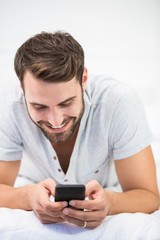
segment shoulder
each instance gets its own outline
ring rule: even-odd
[[[22,103],[24,101],[23,98],[23,92],[20,86],[19,82],[15,82],[16,81],[12,82],[2,83],[0,85],[0,99],[1,99],[0,103],[1,108],[13,105],[16,103]]]
[[[15,118],[20,118],[20,116],[25,115],[26,109],[23,92],[18,81],[16,82],[10,83],[0,84],[0,106],[1,116],[2,116],[0,120],[2,124],[3,123],[6,124],[7,122],[14,122]],[[11,120],[12,118],[12,121]]]
[[[88,81],[88,85],[86,90],[86,94],[90,100],[91,104],[102,104],[106,105],[107,103],[112,105],[112,107],[123,104],[126,105],[133,103],[133,105],[135,101],[140,101],[140,99],[137,94],[135,90],[128,85],[106,75],[91,75]]]

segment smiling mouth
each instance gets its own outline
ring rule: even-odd
[[[49,126],[53,129],[60,129],[64,127],[68,122],[65,123],[58,126],[55,126],[51,125]]]
[[[47,127],[53,130],[58,131],[63,131],[70,121],[69,119],[68,121],[65,121],[67,122],[60,124],[62,125],[55,126],[49,123],[45,125],[47,126]]]

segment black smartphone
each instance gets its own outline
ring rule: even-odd
[[[55,199],[56,203],[58,201],[65,201],[69,202],[71,200],[84,200],[85,198],[85,185],[81,184],[57,184],[55,190]]]

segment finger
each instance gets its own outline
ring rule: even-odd
[[[62,212],[65,216],[69,216],[69,217],[83,221],[96,221],[94,220],[98,221],[102,221],[105,217],[106,216],[104,212],[105,211],[83,211],[75,210],[71,208],[65,208]]]
[[[93,195],[98,193],[98,190],[99,192],[102,188],[100,184],[95,180],[93,180],[89,182],[86,184],[86,189],[85,194],[86,192],[86,197],[92,198]]]
[[[43,215],[43,216],[38,217],[41,223],[58,223],[66,221],[61,217],[52,217],[47,215]]]
[[[64,221],[64,213],[63,215],[62,211],[48,211],[42,208],[41,208],[34,210],[34,212],[40,221],[43,222],[47,223],[48,222],[59,222]]]
[[[83,228],[84,226],[84,224],[85,222],[81,220],[69,217],[70,216],[66,216],[65,219],[66,221],[79,227]],[[85,223],[85,225],[86,225],[86,224]]]
[[[68,216],[66,216],[65,220],[70,223],[75,225],[81,228],[86,228],[93,229],[99,226],[102,222],[103,221],[88,221],[90,222],[80,220],[78,219],[72,218]]]
[[[92,210],[96,210],[95,206],[96,202],[94,200],[90,200],[86,199],[88,200],[73,200],[69,201],[69,206],[70,206],[76,209],[86,210],[90,211]]]
[[[102,206],[104,209],[105,205],[103,199],[99,198],[100,199],[88,200],[90,199],[84,200],[71,200],[69,203],[70,206],[77,209],[81,209],[87,211],[97,211],[101,210]]]
[[[49,191],[47,191],[42,194],[41,195],[41,202],[43,203],[43,207],[45,208],[47,207],[50,211],[50,207],[52,209],[53,207],[54,206],[55,210],[56,211],[61,210],[68,205],[68,202],[65,201],[61,202],[57,202],[59,203],[52,201],[54,200],[51,200],[51,196],[54,196],[55,194],[55,189],[56,183],[53,179],[49,178],[45,180],[40,183],[42,186],[43,187],[48,190]],[[54,205],[52,203],[53,202],[54,202]]]
[[[59,202],[49,203],[51,202],[44,203],[43,201],[42,207],[41,205],[43,212],[45,212],[49,215],[53,215],[57,213],[58,212],[62,212],[63,209],[68,206],[68,203],[66,202]]]
[[[80,227],[83,227],[85,222],[87,222],[87,228],[94,228],[100,225],[106,216],[104,212],[105,211],[90,211],[92,212],[85,211],[81,211],[75,210],[71,208],[66,208],[62,211],[65,216],[65,219],[69,222],[74,224]]]
[[[45,180],[40,183],[41,185],[42,183],[42,187],[43,186],[47,189],[48,189],[52,196],[53,195],[54,197],[55,193],[55,189],[56,183],[53,179],[49,178]]]

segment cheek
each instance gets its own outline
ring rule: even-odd
[[[82,108],[78,107],[79,108],[74,108],[74,110],[73,111],[75,116],[78,117],[80,113]]]
[[[66,115],[73,117],[79,117],[79,115],[81,112],[83,108],[83,103],[84,103],[83,99],[82,92],[78,93],[77,92],[77,96],[76,98],[73,102],[65,111]]]
[[[69,108],[64,111],[64,115],[67,115],[73,117],[78,117],[82,109],[83,106],[80,102],[80,104],[76,104]]]
[[[33,110],[34,109],[28,109],[29,114],[32,120],[35,122],[39,121],[43,119],[44,121],[44,114],[41,113]]]

